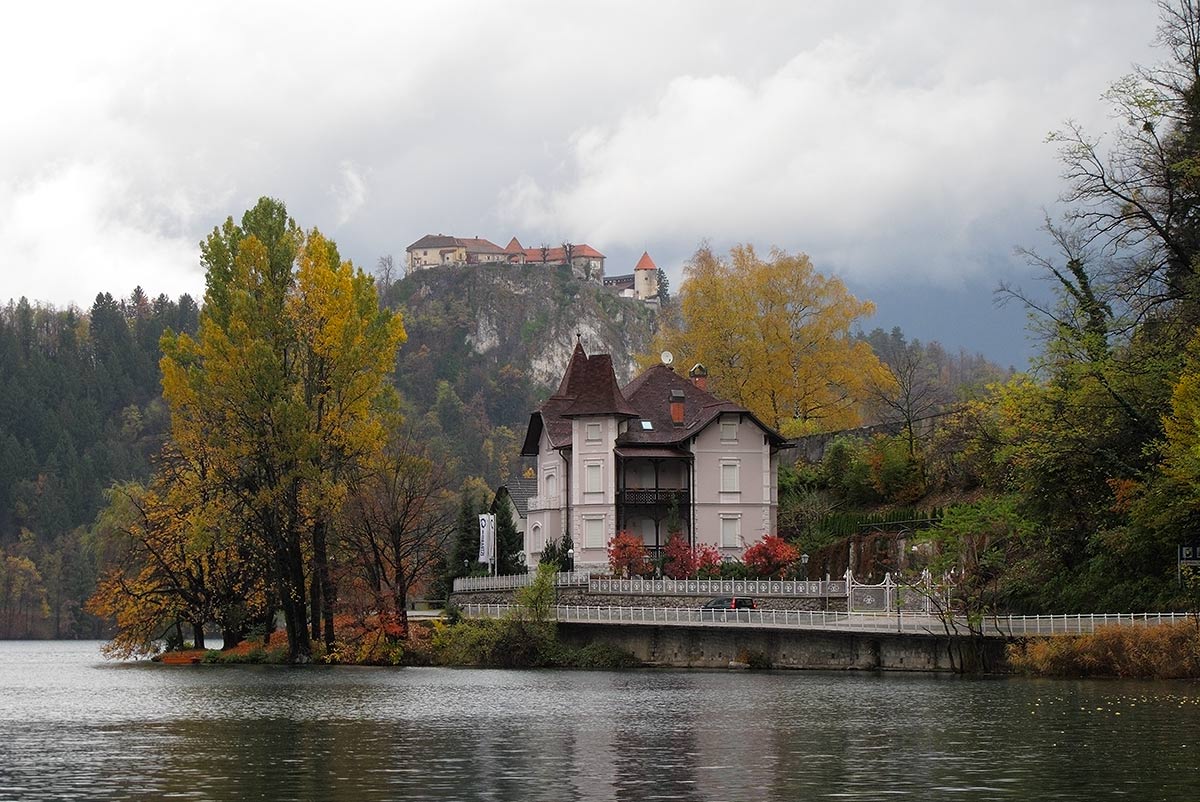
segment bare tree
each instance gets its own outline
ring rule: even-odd
[[[394,617],[406,637],[408,632],[407,604],[409,593],[416,583],[428,578],[432,568],[444,555],[455,528],[455,500],[447,485],[447,473],[434,463],[425,446],[407,432],[394,438],[370,472],[358,482],[346,507],[345,542],[356,556],[356,564],[361,577],[375,597],[377,610],[383,618]]]
[[[909,456],[914,457],[916,449],[916,423],[934,413],[941,411],[953,400],[946,386],[940,379],[924,348],[919,341],[906,342],[900,330],[894,329],[891,335],[868,340],[888,371],[881,379],[869,381],[867,389],[882,419],[901,423],[906,437]]]

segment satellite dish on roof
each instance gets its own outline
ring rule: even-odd
[[[673,363],[673,356],[670,351],[663,351],[660,356],[662,364],[669,366]]]

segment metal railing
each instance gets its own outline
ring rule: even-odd
[[[454,579],[453,588],[454,592],[473,591],[508,590],[529,586],[536,576],[535,572],[523,574],[479,577],[464,577]],[[582,571],[578,572],[560,572],[555,575],[555,586],[560,587],[586,587],[591,576],[591,572]]]
[[[640,489],[632,489],[628,488],[618,492],[619,503],[630,505],[645,505],[668,504],[673,500],[683,509],[689,505],[690,491],[683,489]]]
[[[558,605],[552,608],[552,618],[560,622],[583,622],[628,624],[698,626],[732,626],[925,635],[967,634],[971,631],[964,618],[946,618],[913,612],[873,613],[853,613],[830,611],[799,611],[795,610]],[[1194,615],[1183,613],[1146,613],[1142,614],[1091,614],[1028,616],[997,616],[988,618],[975,628],[985,637],[1016,637],[1089,634],[1104,626],[1150,626],[1196,619]],[[468,604],[461,608],[468,617],[498,618],[507,615],[514,605],[506,604]]]
[[[588,585],[589,592],[599,594],[660,595],[798,597],[845,597],[847,593],[847,580],[822,581],[782,580],[763,580],[636,578],[602,577],[593,576]]]

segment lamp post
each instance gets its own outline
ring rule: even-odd
[[[569,566],[568,568],[569,572],[574,572],[574,557],[575,551],[573,547],[568,549],[567,554]]]
[[[810,556],[806,553],[802,553],[800,557],[802,569],[803,576],[806,582],[808,579],[808,571],[807,567],[809,562]]]

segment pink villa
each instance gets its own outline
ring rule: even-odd
[[[532,414],[521,454],[536,459],[536,492],[528,501],[524,548],[533,566],[546,543],[571,533],[578,569],[595,569],[607,564],[607,542],[620,530],[640,535],[651,553],[667,543],[667,519],[673,506],[691,543],[715,545],[725,557],[740,557],[747,546],[776,531],[778,450],[789,446],[784,438],[737,404],[717,398],[707,391],[707,371],[698,364],[683,378],[670,366],[668,357],[619,388],[609,354],[587,355],[578,342],[557,391]]]

